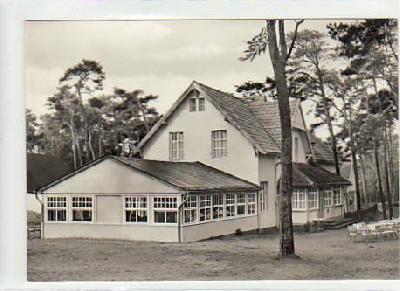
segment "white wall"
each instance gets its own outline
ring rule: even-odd
[[[268,189],[266,209],[264,212],[260,212],[260,220],[261,228],[265,228],[272,227],[276,226],[276,212],[277,200],[276,191],[277,187],[276,187],[275,164],[279,161],[274,156],[260,155],[258,161],[258,181],[268,181]],[[277,175],[280,170],[280,167],[276,167]]]
[[[212,237],[223,235],[233,234],[237,229],[241,229],[241,231],[245,231],[257,229],[257,215],[240,218],[228,219],[223,220],[204,223],[193,225],[184,225],[182,228],[182,242],[191,242],[201,240]]]
[[[118,224],[123,223],[123,218],[124,212],[123,214],[124,197],[115,195],[96,195],[96,203],[95,201],[96,209],[96,223],[100,224],[103,223],[114,224]]]
[[[91,194],[104,193],[116,194],[131,193],[178,193],[178,190],[154,178],[136,170],[123,165],[115,161],[110,158],[102,161],[80,173],[77,174],[42,192],[45,193],[87,193]]]
[[[181,104],[174,114],[167,120],[167,124],[161,127],[147,143],[143,149],[143,154],[145,159],[169,160],[169,132],[180,131],[184,131],[184,161],[201,161],[201,162],[232,174],[243,179],[258,183],[258,163],[253,146],[248,141],[236,128],[224,120],[223,115],[206,99],[205,111],[201,111],[189,112],[189,98],[186,98]],[[228,143],[227,147],[228,151],[227,157],[223,158],[211,158],[211,130],[227,130]]]
[[[307,161],[306,156],[308,154],[310,154],[310,151],[307,138],[305,132],[297,129],[293,129],[292,132],[292,156],[293,162],[297,162],[304,163]],[[296,160],[295,156],[295,141],[296,137],[298,140],[298,156]]]
[[[168,226],[163,225],[161,226],[136,225],[106,224],[76,223],[46,223],[44,226],[44,238],[85,238],[108,239],[115,239],[139,241],[148,241],[171,242],[178,242],[178,233],[176,225]]]

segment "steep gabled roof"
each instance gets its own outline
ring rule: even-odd
[[[326,144],[320,139],[311,134],[310,137],[311,143],[312,149],[313,147],[314,159],[315,161],[330,164],[334,164],[334,160],[333,157],[332,152],[329,146]]]
[[[281,142],[281,128],[279,112],[278,102],[253,102],[248,104],[249,107],[253,113],[261,123],[262,125],[269,133],[273,138],[276,143],[280,146]],[[293,122],[296,117],[297,111],[299,107],[299,101],[291,100],[289,104],[290,108],[292,123],[294,128],[295,126]]]
[[[107,156],[93,161],[87,165],[52,182],[46,186],[42,187],[42,191],[56,185],[61,182],[81,173],[107,159],[113,160],[127,167],[141,172],[178,189],[189,192],[204,191],[255,191],[259,189],[257,185],[248,181],[239,178],[233,175],[211,167],[199,162],[176,162],[152,160],[128,158],[116,156]]]
[[[263,125],[251,109],[247,101],[242,98],[239,98],[232,95],[212,88],[201,83],[197,83],[208,98],[209,101],[223,114],[227,121],[237,128],[261,153],[280,153],[280,144],[277,144],[267,129]]]
[[[142,140],[136,148],[139,152],[161,127],[167,123],[170,117],[184,100],[193,90],[197,91],[219,110],[226,120],[234,126],[254,147],[259,152],[263,154],[274,153],[280,153],[281,141],[281,131],[278,102],[250,102],[242,98],[236,97],[232,94],[217,90],[194,80],[167,112]],[[313,148],[314,156],[314,160],[327,163],[333,163],[332,155],[329,147],[320,140],[312,136],[309,138],[314,144]],[[290,108],[293,127],[302,130],[306,130],[304,120],[298,120],[297,115],[303,116],[299,100],[290,100]]]
[[[342,186],[347,186],[352,184],[347,180],[339,175],[332,173],[325,169],[313,163],[293,163],[293,178],[292,185],[296,187],[319,187]]]
[[[218,90],[212,88],[203,84],[193,81],[190,85],[166,113],[141,141],[138,146],[138,150],[141,150],[143,147],[163,125],[167,123],[170,116],[171,116],[192,90],[196,90],[203,96],[221,112],[227,122],[231,123],[254,147],[259,152],[264,154],[271,153],[280,153],[280,145],[275,142],[273,138],[260,122],[260,120],[256,117],[246,101],[241,98],[236,97],[231,94]]]
[[[60,178],[73,170],[73,168],[71,164],[61,159],[51,155],[43,154],[27,153],[27,187],[28,193],[33,193],[40,188],[57,179]]]

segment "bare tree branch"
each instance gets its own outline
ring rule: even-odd
[[[289,48],[289,52],[287,54],[286,62],[289,59],[295,44],[297,36],[298,28],[304,21],[305,20],[298,20],[297,22],[296,20],[295,33],[294,31],[294,36],[291,43]]]

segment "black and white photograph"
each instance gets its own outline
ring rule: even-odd
[[[274,288],[267,282],[341,281],[398,280],[400,275],[399,164],[399,118],[398,17],[278,17],[271,17],[270,11],[266,17],[183,17],[163,17],[162,13],[144,17],[39,18],[40,13],[22,21],[21,34],[24,100],[20,117],[16,116],[14,123],[25,122],[15,133],[24,141],[25,190],[20,199],[25,214],[23,234],[26,238],[24,278],[31,284],[102,282],[159,282],[162,289],[162,282],[262,282],[261,288]],[[3,171],[14,157],[6,154],[6,144],[14,135],[0,136],[1,192],[10,191],[12,167]],[[13,212],[9,203],[0,207],[3,217]],[[2,222],[0,235],[10,233],[11,227]],[[0,62],[12,74],[11,66],[1,57]]]
[[[154,280],[395,279],[399,277],[399,263],[398,80],[398,23],[396,19],[329,19],[323,20],[291,19],[279,20],[260,20],[78,21],[29,21],[25,23],[27,163],[28,259],[28,281]]]

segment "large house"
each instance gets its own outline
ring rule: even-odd
[[[138,145],[138,153],[144,159],[129,159],[118,157],[107,157],[93,162],[87,166],[43,188],[42,192],[47,199],[45,205],[44,237],[60,237],[77,236],[166,241],[195,241],[215,236],[256,229],[275,228],[279,223],[280,145],[281,141],[279,116],[277,102],[251,102],[193,81],[167,112]],[[294,224],[303,224],[313,220],[325,219],[344,214],[344,198],[349,181],[333,173],[331,158],[326,156],[326,146],[308,134],[299,102],[293,100],[290,104],[292,123],[294,171],[292,203]]]

